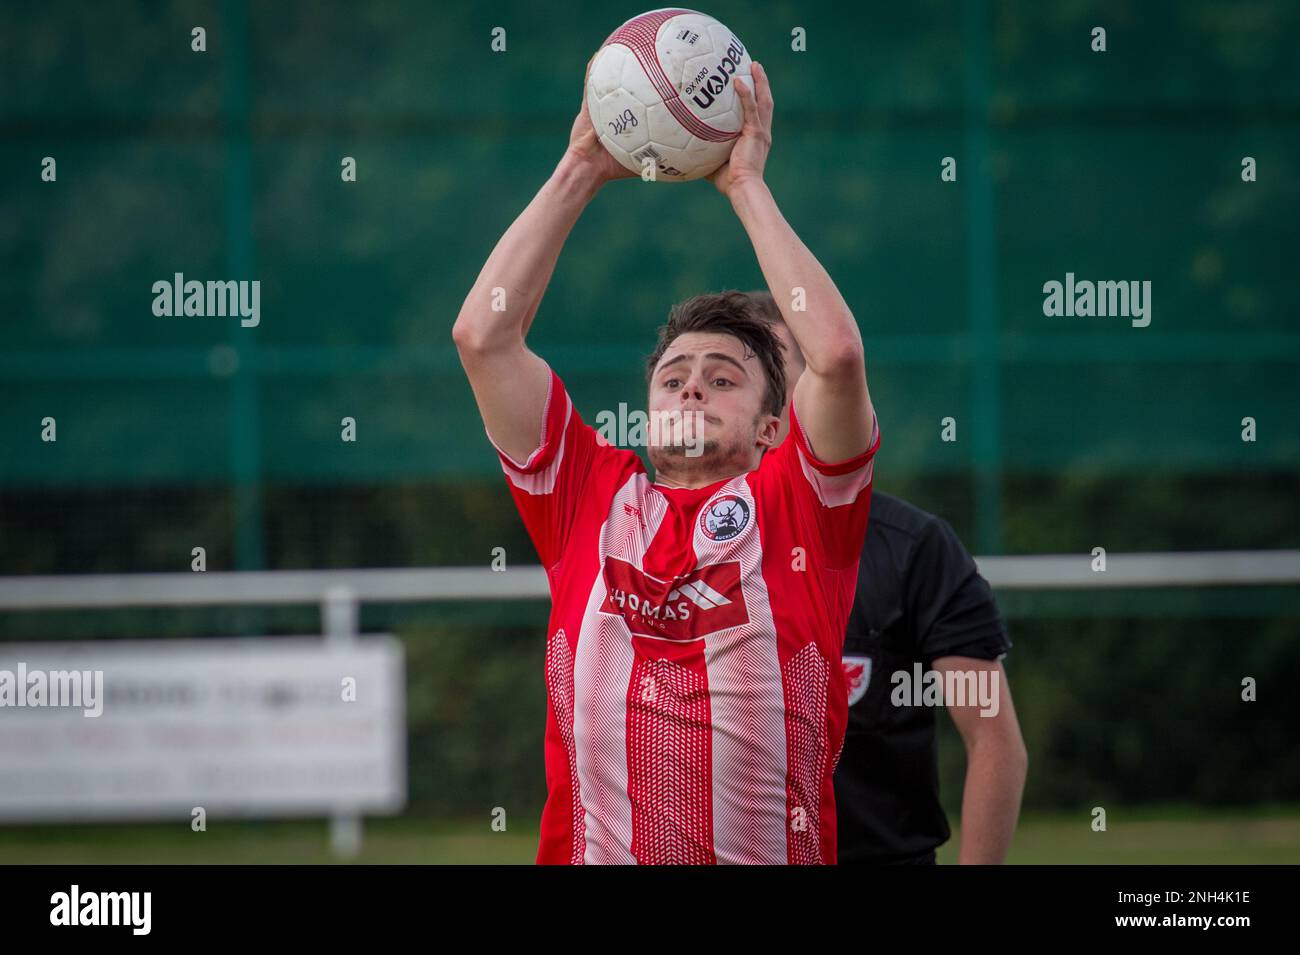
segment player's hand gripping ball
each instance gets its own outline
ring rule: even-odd
[[[744,114],[734,80],[741,76],[752,91],[750,54],[735,34],[712,17],[693,11],[672,8],[651,11],[630,19],[611,34],[593,58],[587,75],[586,102],[590,121],[605,148],[624,168],[645,178],[646,167],[653,164],[655,180],[686,181],[707,177],[727,161],[743,126]]]

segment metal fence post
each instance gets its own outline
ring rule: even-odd
[[[359,602],[355,591],[345,586],[334,586],[327,589],[322,605],[323,635],[328,647],[347,647],[355,642],[359,634]],[[345,807],[337,807],[330,819],[330,845],[332,853],[338,858],[356,858],[361,851],[363,839],[363,818],[356,810]]]

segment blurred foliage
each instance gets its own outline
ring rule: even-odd
[[[56,1],[9,13],[0,36],[0,292],[12,315],[0,368],[0,486],[185,485],[226,481],[242,460],[271,480],[331,483],[495,477],[495,466],[449,340],[450,326],[489,249],[554,168],[580,98],[580,63],[637,4],[580,3],[555,12],[521,3],[380,4],[214,1],[98,6]],[[778,109],[768,178],[785,214],[833,275],[860,321],[886,436],[881,470],[962,473],[990,454],[1004,470],[1296,470],[1300,465],[1293,247],[1300,196],[1300,71],[1290,38],[1300,34],[1300,6],[1285,1],[1162,0],[1056,4],[938,0],[849,11],[830,3],[725,3],[709,6],[770,68]],[[567,380],[584,414],[643,400],[639,361],[672,302],[701,291],[762,283],[749,243],[724,200],[706,183],[649,187],[620,182],[600,195],[572,231],[529,341]],[[179,272],[195,277],[261,280],[263,323],[253,330],[226,320],[153,317],[151,283]],[[1133,330],[1124,319],[1045,319],[1041,285],[1070,271],[1081,279],[1152,280],[1153,324]],[[39,446],[33,422],[51,414],[63,424],[58,445]],[[359,447],[337,440],[343,415],[358,420]],[[58,183],[39,181],[41,156],[59,159]],[[208,53],[189,51],[191,26],[207,27]],[[958,419],[959,441],[938,441],[939,419]],[[939,181],[940,157],[958,159],[958,182]],[[1092,26],[1108,27],[1108,52],[1090,52]],[[1258,159],[1258,182],[1240,182],[1241,156]],[[1241,418],[1257,418],[1260,441],[1239,441]],[[340,182],[342,156],[358,159],[358,182]],[[493,27],[507,30],[507,52],[490,51]],[[807,52],[789,49],[794,26],[807,30]],[[997,334],[976,330],[989,311]]]

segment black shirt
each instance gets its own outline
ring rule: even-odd
[[[844,656],[850,679],[850,704],[845,743],[835,775],[839,861],[885,863],[928,862],[951,834],[939,800],[936,706],[892,706],[890,674],[902,669],[910,673],[917,660],[928,670],[933,659],[953,655],[992,660],[1000,658],[1011,646],[989,585],[948,523],[898,498],[873,492],[868,530],[861,558],[857,590],[846,633]]]

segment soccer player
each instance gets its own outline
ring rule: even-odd
[[[959,863],[1002,863],[1015,829],[1027,767],[1027,756],[1001,661],[1011,645],[989,585],[949,524],[902,499],[876,492],[859,569],[859,581],[844,644],[844,664],[849,693],[850,715],[843,752],[835,774],[839,863],[934,863],[936,849],[952,835],[939,798],[936,716],[933,707],[894,704],[893,673],[915,674],[914,665],[941,673],[972,674],[994,692],[995,705],[983,706],[971,699],[948,702],[948,711],[963,740],[967,756]],[[802,372],[802,356],[769,292],[749,293],[784,341],[787,382],[797,382]]]
[[[745,118],[729,162],[710,177],[741,221],[769,287],[803,291],[808,309],[785,316],[808,364],[793,394],[792,439],[774,447],[787,397],[779,340],[743,292],[701,295],[674,306],[647,366],[649,413],[674,417],[679,427],[648,442],[653,481],[636,453],[607,444],[582,419],[556,373],[526,346],[525,337],[565,240],[581,211],[606,182],[630,174],[603,149],[582,107],[558,168],[493,250],[456,320],[453,337],[515,502],[549,577],[552,600],[545,660],[548,706],[545,749],[548,790],[537,861],[544,863],[834,863],[836,842],[833,772],[847,719],[847,693],[840,656],[868,514],[878,431],[867,387],[863,345],[854,317],[825,270],[785,221],[762,177],[770,145],[773,102],[765,71],[754,63],[752,87],[736,80]]]

